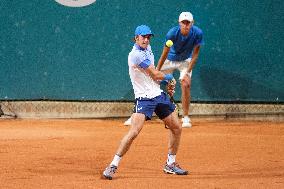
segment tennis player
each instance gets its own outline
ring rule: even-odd
[[[160,88],[160,80],[171,81],[173,78],[172,74],[165,74],[162,72],[155,69],[154,64],[154,56],[151,49],[150,40],[153,34],[150,28],[145,25],[141,25],[136,28],[134,37],[135,43],[128,57],[129,73],[133,87],[135,96],[135,105],[134,112],[132,115],[131,126],[127,134],[123,137],[111,163],[107,167],[103,173],[103,176],[107,179],[112,179],[118,167],[119,163],[130,147],[135,138],[137,137],[143,127],[145,121],[151,119],[154,112],[169,128],[170,133],[169,137],[168,157],[163,170],[166,173],[181,175],[185,175],[189,172],[182,169],[175,161],[181,137],[182,128],[177,116],[174,112],[175,106],[170,100],[168,96]]]
[[[179,16],[179,25],[174,27],[169,30],[166,36],[165,43],[161,56],[158,62],[157,69],[162,71],[165,73],[171,73],[175,70],[180,70],[180,75],[179,79],[180,81],[182,94],[181,98],[183,113],[182,123],[182,127],[192,127],[191,119],[189,118],[190,92],[192,71],[197,61],[200,49],[200,47],[203,43],[203,33],[201,29],[194,25],[193,15],[189,12],[182,12]],[[170,39],[174,44],[170,47],[167,46],[166,43]]]

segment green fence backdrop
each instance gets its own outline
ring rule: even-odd
[[[191,11],[195,19],[195,24],[203,30],[205,42],[201,50],[200,58],[193,72],[192,101],[209,102],[237,101],[244,102],[284,102],[284,5],[283,1],[277,0],[264,1],[258,0],[202,0],[198,1],[188,0],[150,0],[146,1],[130,0],[98,0],[91,5],[79,8],[69,7],[61,5],[54,0],[0,0],[0,65],[0,100],[36,100],[40,99],[55,100],[95,100],[128,101],[133,100],[134,96],[128,73],[127,56],[133,45],[132,37],[136,26],[142,24],[148,24],[156,35],[151,42],[156,61],[158,60],[162,49],[165,35],[170,28],[176,25],[179,14],[183,11]],[[180,91],[178,86],[176,96],[179,97]]]

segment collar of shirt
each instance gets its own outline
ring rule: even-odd
[[[134,46],[139,50],[140,50],[144,51],[145,49],[141,47],[135,43]]]

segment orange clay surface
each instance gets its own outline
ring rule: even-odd
[[[123,119],[110,119],[106,120],[94,119],[61,119],[57,120],[25,119],[0,119],[0,188],[19,188],[74,189],[100,188],[111,189],[144,189],[148,188],[155,189],[161,189],[170,188],[175,189],[192,188],[216,189],[223,188],[235,189],[244,188],[254,189],[269,188],[284,188],[284,122],[250,122],[218,120],[214,121],[197,118],[192,119],[194,127],[183,129],[182,138],[177,160],[181,167],[190,171],[190,175],[184,176],[170,175],[163,173],[162,169],[167,156],[168,131],[159,120],[147,121],[140,134],[122,160],[114,179],[110,181],[101,178],[102,172],[111,161],[120,141],[124,134],[128,131],[129,127],[123,126]]]

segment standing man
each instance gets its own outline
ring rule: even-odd
[[[182,127],[191,127],[192,125],[189,116],[190,92],[191,82],[192,70],[197,61],[198,55],[199,55],[200,47],[203,43],[203,34],[201,29],[194,25],[193,15],[189,12],[182,12],[179,16],[179,26],[174,27],[169,30],[166,36],[165,45],[162,52],[161,56],[158,62],[157,69],[162,71],[165,73],[173,73],[174,70],[178,69],[180,72],[180,76],[179,78],[181,86],[181,98],[183,113],[182,123]]]
[[[135,138],[136,138],[142,129],[145,121],[151,119],[153,112],[169,127],[170,136],[169,134],[168,158],[163,170],[167,173],[174,174],[185,175],[189,172],[179,167],[175,160],[179,145],[182,130],[181,125],[176,114],[174,113],[175,105],[170,100],[168,96],[160,88],[159,81],[164,80],[169,81],[173,79],[172,74],[165,74],[162,72],[155,69],[154,64],[154,56],[151,49],[150,40],[153,34],[149,27],[145,25],[141,25],[136,28],[134,37],[135,43],[132,50],[129,54],[128,58],[129,74],[133,86],[135,97],[135,105],[134,112],[131,117],[131,126],[127,134],[123,138],[112,161],[102,174],[107,179],[112,179],[115,172],[122,157],[127,152]]]

